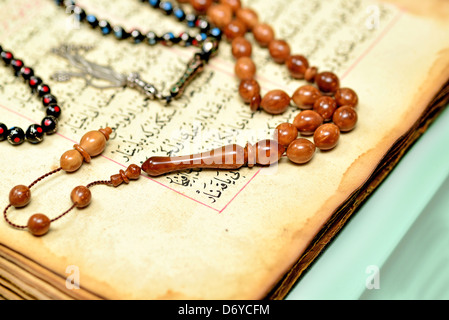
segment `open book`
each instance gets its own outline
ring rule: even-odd
[[[223,171],[213,170],[187,170],[153,178],[144,174],[136,181],[115,188],[100,186],[92,188],[93,201],[87,208],[75,210],[53,224],[49,233],[41,238],[11,227],[3,221],[0,225],[0,297],[11,299],[281,299],[375,188],[448,102],[449,56],[449,5],[443,1],[396,1],[392,2],[332,0],[320,1],[311,0],[242,1],[244,6],[256,8],[260,19],[273,25],[278,38],[288,39],[292,52],[305,55],[320,70],[334,71],[340,78],[341,86],[353,88],[359,96],[357,127],[353,131],[343,134],[336,149],[318,153],[307,165],[295,165],[284,156],[276,166]],[[58,167],[60,155],[74,146],[85,132],[110,126],[113,131],[104,153],[72,174],[61,172],[41,182],[33,192],[33,201],[25,208],[10,211],[9,219],[23,225],[32,214],[41,212],[53,218],[71,206],[70,192],[76,186],[107,179],[132,163],[140,165],[150,156],[183,155],[205,151],[232,143],[243,145],[271,138],[275,127],[282,122],[291,122],[299,110],[292,105],[283,115],[272,116],[262,111],[253,112],[239,99],[230,44],[222,40],[218,54],[187,88],[182,98],[167,106],[147,98],[131,88],[96,89],[90,86],[80,77],[64,83],[51,80],[52,73],[73,68],[66,60],[51,52],[62,45],[86,46],[85,58],[125,74],[138,71],[142,78],[166,90],[176,81],[195,51],[190,48],[136,45],[102,36],[84,24],[77,24],[71,12],[66,13],[49,0],[5,0],[0,6],[0,45],[20,57],[50,84],[62,107],[58,134],[46,137],[39,145],[24,144],[14,147],[5,142],[0,143],[1,178],[0,185],[0,205],[7,207],[9,190],[18,183],[27,185],[43,174]],[[163,33],[167,31],[182,32],[186,26],[138,1],[84,1],[80,4],[96,15],[127,27]],[[42,115],[41,103],[28,92],[27,86],[4,69],[0,74],[0,122],[26,128],[30,122],[39,122]],[[253,56],[262,90],[281,89],[291,94],[306,81],[291,79],[286,68],[272,62],[266,49],[253,45]]]

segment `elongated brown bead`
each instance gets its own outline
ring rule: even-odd
[[[349,88],[341,88],[336,91],[335,95],[335,99],[336,101],[338,106],[350,106],[354,108],[357,106],[358,102],[358,96],[355,91]]]
[[[202,13],[206,12],[212,4],[214,2],[211,0],[190,0],[190,3],[191,5],[197,12]]]
[[[277,141],[280,145],[287,146],[294,140],[297,138],[298,134],[298,130],[293,124],[285,122],[278,125],[275,129],[273,138]]]
[[[286,61],[286,65],[289,71],[291,76],[296,79],[303,79],[305,75],[306,71],[309,66],[308,61],[303,55],[292,55],[288,57]]]
[[[321,93],[318,88],[312,85],[303,85],[296,89],[292,96],[292,99],[298,108],[303,109],[312,109],[315,102],[321,95]]]
[[[338,90],[339,86],[339,80],[337,76],[334,73],[330,72],[320,72],[322,73],[318,73],[315,77],[315,82],[320,90],[325,93],[334,93]]]
[[[290,54],[290,46],[285,40],[275,39],[269,43],[268,48],[270,55],[275,62],[281,64],[285,63],[285,61],[289,58]]]
[[[247,79],[252,79],[254,76],[256,72],[256,67],[254,63],[250,57],[245,57],[245,56],[238,59],[235,64],[234,70],[236,75],[240,80]]]
[[[191,155],[172,157],[167,157],[155,156],[148,159],[144,162],[141,169],[151,176],[158,176],[167,173],[180,170],[198,168],[232,169],[237,169],[241,167],[245,164],[245,153],[244,148],[236,144],[232,144],[206,152]]]
[[[220,0],[219,3],[229,6],[232,10],[234,14],[240,7],[241,9],[241,1],[239,0]]]
[[[349,106],[342,106],[336,110],[333,116],[333,121],[335,125],[337,125],[342,132],[347,132],[352,130],[356,125],[358,118],[356,110],[353,107]]]
[[[267,113],[274,114],[280,114],[286,111],[290,104],[290,96],[283,90],[276,89],[268,92],[264,95],[261,102],[261,106]]]
[[[334,98],[329,96],[321,96],[316,100],[312,109],[321,115],[325,121],[331,120],[334,113],[337,108],[337,104]]]
[[[274,31],[271,26],[265,23],[259,23],[254,26],[252,31],[255,39],[261,47],[267,47],[271,41],[275,38],[275,34]]]
[[[244,37],[238,37],[234,39],[233,38],[231,45],[231,47],[232,55],[237,59],[241,57],[250,57],[252,53],[252,46],[250,42]]]
[[[313,135],[313,134],[318,127],[322,125],[324,120],[323,119],[320,114],[319,115],[316,111],[310,110],[303,110],[294,118],[293,123],[301,134],[304,135]]]
[[[238,19],[233,19],[232,21],[225,26],[223,32],[228,41],[232,41],[234,39],[238,37],[244,36],[247,31],[247,27],[246,26],[243,22]]]
[[[316,147],[312,142],[307,139],[303,138],[298,138],[289,144],[287,149],[286,154],[289,160],[295,163],[299,164],[303,164],[309,162],[313,157],[315,153]]]
[[[243,22],[244,22],[248,29],[250,30],[259,22],[258,18],[258,14],[253,10],[249,8],[239,8],[236,12],[236,17],[239,19]]]
[[[217,27],[221,29],[222,29],[226,26],[232,21],[233,15],[232,10],[228,5],[222,4],[214,4],[208,9],[207,14],[209,21]]]
[[[244,79],[240,82],[239,87],[239,94],[245,103],[250,103],[253,96],[258,95],[260,95],[260,86],[256,80],[254,79]]]
[[[330,123],[326,123],[317,128],[315,132],[313,137],[316,147],[322,150],[329,150],[333,148],[337,145],[340,135],[340,131],[337,125]]]

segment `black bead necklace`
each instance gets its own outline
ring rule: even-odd
[[[51,94],[51,89],[40,77],[36,76],[33,69],[25,65],[23,61],[14,57],[11,51],[4,50],[0,45],[0,55],[5,65],[11,67],[15,77],[21,77],[28,85],[31,89],[32,94],[35,94],[42,99],[42,103],[46,110],[46,115],[42,120],[40,124],[31,124],[26,131],[17,126],[9,128],[3,123],[0,123],[0,141],[6,140],[13,145],[21,145],[25,140],[33,144],[37,144],[43,140],[45,134],[49,135],[55,133],[58,128],[58,122],[57,120],[61,113],[61,108],[59,105],[55,96]]]
[[[160,93],[154,86],[143,81],[139,78],[127,82],[127,85],[136,87],[152,99],[162,100],[167,104],[173,100],[179,98],[188,84],[202,71],[204,67],[217,52],[222,33],[220,29],[211,27],[207,21],[200,23],[197,17],[186,13],[181,9],[173,6],[170,2],[164,1],[150,1],[151,7],[157,7],[163,11],[166,15],[173,14],[177,17],[179,21],[191,21],[189,27],[198,27],[201,32],[194,36],[185,31],[176,36],[171,32],[167,32],[160,36],[153,31],[145,32],[135,29],[128,31],[123,27],[118,25],[113,25],[107,20],[99,18],[93,14],[89,14],[73,0],[54,0],[56,5],[65,8],[65,12],[72,14],[77,21],[88,23],[93,29],[97,29],[105,36],[112,35],[118,40],[128,40],[133,44],[145,43],[151,46],[159,44],[166,46],[178,45],[184,47],[194,46],[200,49],[187,64],[185,72],[174,85],[170,87],[169,94],[164,95]]]

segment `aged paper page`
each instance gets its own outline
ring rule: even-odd
[[[244,168],[235,171],[193,170],[152,178],[143,174],[138,181],[115,188],[100,186],[92,188],[93,200],[89,207],[74,211],[54,224],[47,236],[36,238],[27,232],[15,230],[4,223],[0,223],[0,244],[4,247],[3,256],[12,263],[5,272],[29,285],[33,281],[19,275],[25,270],[56,287],[63,297],[113,299],[258,299],[264,297],[298,259],[330,216],[370,175],[394,142],[412,126],[449,77],[449,21],[385,2],[336,0],[318,1],[302,0],[273,2],[252,0],[243,4],[257,9],[260,19],[273,25],[279,38],[288,39],[293,52],[303,54],[321,70],[334,71],[340,78],[342,87],[352,87],[359,95],[357,129],[342,135],[338,147],[328,152],[318,152],[309,164],[300,167],[282,158],[278,165],[270,168]],[[229,43],[221,41],[219,53],[187,89],[184,96],[169,106],[147,99],[138,92],[128,88],[100,90],[90,87],[81,78],[58,84],[49,78],[55,71],[71,69],[68,62],[50,52],[62,44],[93,46],[86,58],[125,74],[138,71],[143,79],[165,90],[176,81],[195,51],[191,48],[137,45],[102,36],[84,24],[76,25],[70,13],[66,13],[49,0],[19,1],[6,0],[1,3],[0,44],[30,65],[51,87],[63,109],[57,135],[46,137],[42,144],[13,147],[5,141],[0,144],[2,171],[0,190],[2,209],[8,204],[7,195],[15,184],[28,184],[41,175],[58,167],[61,154],[72,147],[85,132],[109,126],[114,130],[105,152],[73,174],[59,173],[43,181],[33,191],[33,201],[24,209],[11,211],[10,219],[23,224],[32,213],[41,212],[53,217],[70,207],[70,192],[76,186],[106,179],[132,163],[141,164],[152,155],[181,155],[205,151],[231,143],[246,144],[271,137],[274,128],[281,122],[292,121],[299,110],[293,106],[281,116],[271,116],[261,111],[252,113],[237,94],[238,81],[233,72],[234,64]],[[81,4],[97,15],[115,23],[161,34],[167,31],[182,32],[185,26],[137,1],[96,1],[82,0]],[[39,100],[29,94],[26,85],[3,68],[0,74],[0,122],[25,128],[31,123],[40,121],[43,111]],[[272,62],[267,51],[254,45],[253,56],[262,90],[282,89],[291,94],[305,82],[291,79],[286,69]],[[78,273],[80,289],[66,287],[66,280],[75,269]]]

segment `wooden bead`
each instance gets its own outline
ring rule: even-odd
[[[270,55],[275,62],[281,64],[285,63],[285,61],[289,58],[290,54],[290,47],[288,43],[286,42],[287,41],[274,39],[269,43],[268,47]]]
[[[35,236],[40,236],[45,235],[48,231],[50,227],[51,221],[47,216],[43,214],[38,213],[31,216],[28,221],[27,224],[28,231],[34,235]]]
[[[236,17],[242,21],[247,27],[250,31],[259,21],[258,20],[258,15],[253,9],[247,8],[239,8],[236,12]]]
[[[337,109],[334,114],[333,116],[333,120],[334,124],[338,126],[341,131],[346,132],[351,131],[356,125],[358,118],[358,116],[356,110],[352,107],[348,105],[349,106],[344,106]]]
[[[274,31],[271,26],[265,23],[260,23],[256,25],[255,25],[252,31],[255,39],[261,47],[267,47],[272,40],[274,39],[275,35]]]
[[[9,197],[9,203],[16,208],[18,208],[26,206],[31,200],[31,192],[29,188],[27,186],[23,185],[17,185],[10,190]]]
[[[329,150],[333,148],[337,145],[340,135],[340,131],[337,125],[330,123],[326,123],[317,128],[315,132],[313,137],[316,147],[322,150]]]
[[[274,114],[280,114],[286,111],[290,104],[290,98],[288,94],[282,90],[276,89],[277,90],[272,90],[266,93],[263,97],[260,105],[267,113]]]
[[[237,60],[234,69],[236,76],[241,80],[248,79],[252,79],[254,76],[256,72],[256,66],[250,57],[242,57],[238,59]]]
[[[321,115],[325,121],[331,120],[334,113],[337,108],[337,104],[334,98],[329,96],[321,96],[316,100],[312,109]]]
[[[210,22],[217,27],[221,29],[222,29],[228,25],[232,20],[233,16],[232,10],[228,5],[220,4],[215,4],[210,7],[207,12],[207,16],[208,16]]]
[[[87,187],[83,186],[77,186],[72,190],[71,195],[71,199],[77,208],[83,208],[89,205],[91,201],[92,197],[90,190]]]
[[[307,68],[306,73],[305,71],[304,79],[309,82],[313,83],[315,81],[315,77],[318,71],[317,67],[312,66],[312,67]]]
[[[330,72],[320,72],[322,73],[318,73],[315,77],[315,82],[320,90],[325,93],[334,93],[338,90],[339,86],[339,80],[337,76],[334,73]]]
[[[255,94],[251,99],[250,103],[250,107],[251,111],[255,112],[256,111],[259,109],[261,102],[262,99],[260,94]]]
[[[240,82],[239,87],[239,94],[245,103],[250,103],[253,96],[258,95],[260,95],[260,86],[256,80],[254,79],[244,79]]]
[[[205,13],[210,6],[212,5],[213,1],[214,0],[190,0],[190,3],[194,10],[200,13]]]
[[[285,151],[286,148],[273,140],[262,140],[255,144],[256,156],[256,163],[260,165],[270,165],[278,162],[281,157]]]
[[[357,106],[358,102],[358,96],[355,91],[349,88],[341,88],[336,91],[335,95],[335,99],[337,103],[338,106],[350,106],[354,108]]]
[[[316,150],[316,146],[312,142],[307,139],[303,138],[299,138],[290,143],[287,149],[286,154],[289,160],[295,163],[299,164],[303,164],[308,162],[312,159],[314,155]]]
[[[80,145],[89,155],[93,157],[102,153],[104,150],[107,141],[105,135],[98,131],[90,131],[83,136],[80,141]]]
[[[287,123],[282,123],[277,126],[274,132],[274,140],[276,140],[279,144],[287,147],[291,142],[297,138],[298,134],[298,130],[293,124],[289,123],[285,122]]]
[[[286,65],[288,69],[291,76],[296,79],[303,79],[307,70],[309,66],[308,61],[303,55],[290,55],[286,61]]]
[[[131,164],[126,170],[127,171],[120,170],[119,174],[112,175],[110,180],[111,180],[112,185],[115,187],[119,186],[120,184],[124,182],[127,184],[131,181],[129,180],[134,180],[139,178],[141,173],[141,168],[135,164]]]
[[[239,0],[220,0],[219,3],[222,4],[229,6],[232,10],[233,14],[234,13],[241,7],[241,1]]]
[[[67,151],[61,156],[60,161],[60,165],[63,170],[67,172],[73,172],[79,169],[81,166],[83,162],[83,156],[76,150],[72,149]]]
[[[303,109],[312,109],[315,102],[321,95],[321,93],[318,88],[317,88],[312,85],[304,85],[296,89],[292,96],[292,101],[296,104],[298,108]]]
[[[231,51],[233,56],[237,59],[241,57],[250,57],[252,53],[252,46],[250,42],[244,37],[238,37],[234,39],[233,38],[231,45]]]
[[[239,37],[244,36],[247,30],[246,26],[243,22],[238,19],[233,19],[232,21],[225,26],[223,32],[228,41],[231,41],[237,37]]]
[[[316,111],[310,110],[305,110],[301,112],[294,118],[293,123],[300,133],[300,134],[305,135],[312,135],[318,127],[322,125],[324,120]]]

